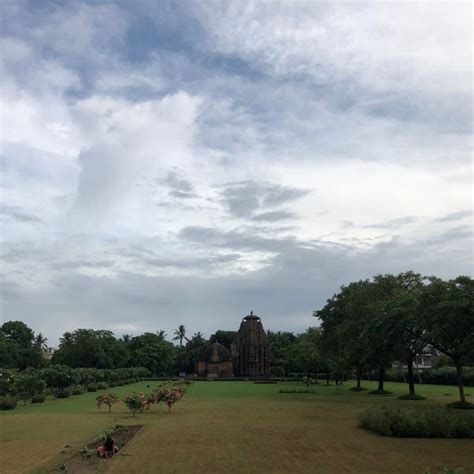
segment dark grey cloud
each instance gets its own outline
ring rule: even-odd
[[[191,199],[197,197],[194,189],[194,185],[187,179],[183,178],[182,173],[178,170],[173,169],[167,172],[162,178],[158,180],[159,184],[166,186],[169,190],[168,195],[173,198],[178,199]]]
[[[167,172],[167,173],[159,182],[167,186],[175,191],[179,191],[187,193],[193,192],[194,188],[193,184],[189,181],[185,179],[175,170],[172,170]]]
[[[265,209],[278,207],[282,205],[290,203],[308,194],[310,190],[261,181],[249,181],[230,182],[223,186],[219,197],[231,216],[241,218],[252,218],[257,212]]]
[[[277,238],[263,237],[258,234],[258,230],[253,231],[249,228],[241,229],[235,229],[226,231],[214,228],[195,226],[189,226],[182,229],[179,234],[180,238],[198,245],[213,248],[221,248],[245,251],[278,252],[286,248],[296,245],[296,239],[292,237]]]

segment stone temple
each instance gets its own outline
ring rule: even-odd
[[[270,375],[269,356],[269,347],[264,329],[260,318],[251,311],[249,315],[245,316],[242,321],[236,337],[234,353],[235,354],[234,367],[235,376],[262,377]]]
[[[269,347],[264,329],[260,318],[251,311],[249,315],[245,316],[242,320],[240,326],[230,350],[217,342],[213,344],[208,348],[203,348],[199,355],[199,359],[196,364],[196,373],[198,377],[217,378],[227,378],[235,376],[240,377],[265,377],[270,376],[270,358]]]

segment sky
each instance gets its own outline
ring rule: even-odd
[[[118,336],[165,329],[169,336],[182,323],[190,334],[201,330],[207,337],[218,329],[237,330],[242,317],[254,310],[267,329],[300,332],[317,322],[311,315],[344,284],[378,274],[411,270],[444,278],[473,274],[472,130],[472,7],[470,2],[414,2],[218,1],[49,1],[3,0],[1,4],[0,251],[1,320],[22,320],[36,332],[44,333],[53,347],[64,332],[80,328],[109,329]]]

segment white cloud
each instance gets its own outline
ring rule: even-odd
[[[5,9],[6,26],[2,40],[1,193],[2,317],[24,320],[51,339],[79,326],[99,327],[113,313],[115,331],[130,332],[164,329],[170,334],[178,321],[209,334],[218,328],[233,329],[242,314],[251,308],[262,315],[267,328],[301,330],[311,322],[310,313],[341,284],[379,272],[413,270],[448,277],[471,271],[472,257],[472,175],[470,21],[467,4],[264,2],[190,2],[169,22],[164,15],[170,8],[154,9],[142,38],[138,27],[148,6],[109,3],[102,5],[87,2],[31,6],[26,2],[10,2]],[[130,43],[132,28],[139,41]]]

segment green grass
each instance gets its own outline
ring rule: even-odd
[[[101,433],[116,423],[146,425],[118,456],[107,462],[108,472],[127,473],[168,472],[244,472],[249,473],[282,472],[385,472],[420,472],[429,467],[435,472],[437,466],[464,466],[469,473],[474,469],[474,444],[472,440],[395,439],[381,437],[357,428],[357,416],[364,408],[374,405],[426,406],[443,405],[457,400],[457,387],[426,385],[417,387],[417,392],[427,398],[421,401],[398,401],[397,397],[407,393],[407,384],[386,383],[386,388],[394,394],[382,397],[347,390],[356,384],[348,381],[342,386],[310,385],[315,393],[293,394],[278,393],[283,389],[306,388],[300,383],[256,384],[250,382],[196,382],[189,388],[184,399],[174,407],[170,415],[164,406],[153,406],[151,411],[133,417],[123,404],[114,407],[111,415],[106,409],[96,410],[95,397],[104,391],[73,396],[69,399],[48,400],[43,404],[20,406],[14,411],[0,413],[0,443],[2,472],[48,472]],[[161,382],[145,382],[109,389],[121,398],[133,391],[150,391]],[[376,389],[376,382],[363,382],[364,387]],[[29,455],[21,455],[26,445]],[[467,394],[474,391],[467,387]]]

